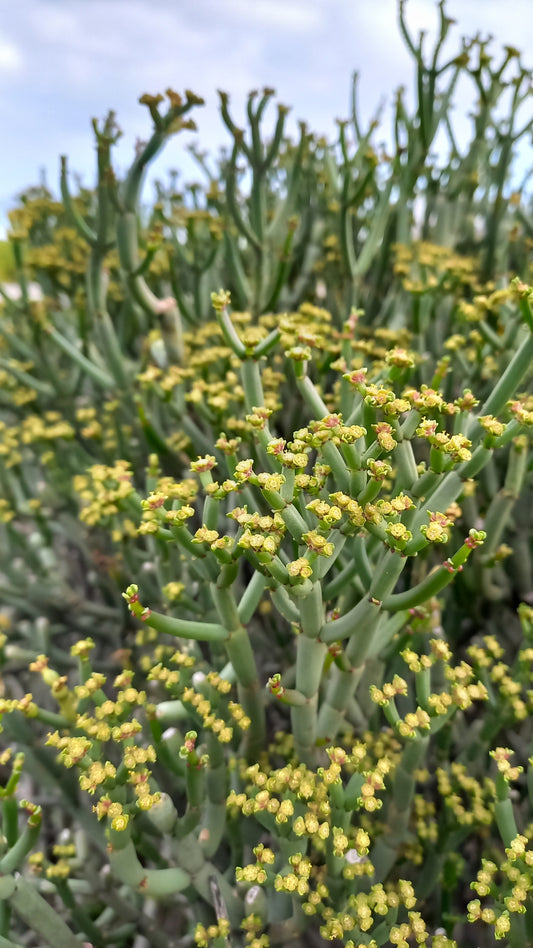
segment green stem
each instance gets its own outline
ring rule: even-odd
[[[301,370],[298,363],[295,363],[296,382],[299,390],[308,406],[316,419],[321,419],[326,417],[330,414],[327,407],[323,401],[310,378],[304,372],[303,367]]]
[[[381,599],[393,588],[406,562],[398,553],[386,551],[378,564],[369,592],[369,596],[364,598],[351,610],[343,616],[324,625],[321,635],[321,640],[327,643],[350,635],[345,652],[346,671],[334,665],[331,670],[326,694],[319,714],[318,731],[319,736],[332,741],[343,724],[347,710],[365,670],[365,661],[372,647],[384,603]]]
[[[510,847],[512,841],[518,834],[512,803],[509,797],[504,800],[497,800],[495,804],[495,817],[500,835],[505,847]]]
[[[257,755],[261,753],[265,746],[266,732],[265,712],[254,654],[248,633],[240,619],[233,591],[227,588],[221,588],[211,583],[211,593],[217,612],[226,632],[225,645],[228,657],[235,671],[238,685],[239,700],[251,721],[250,727],[246,734],[246,748],[248,759],[257,760]]]
[[[403,842],[407,833],[415,787],[415,772],[423,765],[429,744],[429,737],[416,737],[405,746],[400,763],[395,772],[392,791],[392,798],[389,802],[386,827],[383,833],[378,839],[370,854],[370,858],[375,869],[375,880],[380,883],[386,879],[396,860],[399,848]]]
[[[74,206],[71,197],[68,185],[67,156],[60,156],[61,168],[60,183],[61,195],[66,211],[79,234],[90,246],[94,246],[97,241],[97,234],[86,222]]]
[[[84,371],[94,381],[103,388],[110,390],[114,389],[114,382],[113,378],[87,358],[64,336],[53,327],[47,326],[46,331],[62,350],[68,354]]]
[[[513,445],[510,452],[508,466],[504,486],[493,498],[490,504],[485,518],[484,529],[488,535],[483,551],[483,559],[485,563],[496,550],[515,504],[520,494],[526,473],[528,458],[528,452],[523,448],[519,448]]]
[[[327,647],[318,637],[323,624],[324,612],[321,583],[316,581],[307,596],[299,600],[300,619],[302,631],[297,639],[296,676],[296,690],[305,696],[306,704],[291,709],[291,719],[296,753],[299,759],[309,767],[315,766],[317,725],[318,691],[323,670]]]
[[[224,753],[220,742],[211,732],[207,737],[207,745],[209,761],[206,781],[207,791],[207,802],[204,827],[207,835],[206,839],[202,846],[204,854],[209,858],[214,856],[225,835],[226,823],[226,809],[227,777]]]
[[[69,909],[72,918],[76,924],[78,930],[91,939],[92,944],[92,948],[104,948],[105,944],[104,937],[102,933],[92,920],[89,914],[81,905],[76,902],[74,895],[67,880],[55,880],[55,886],[60,897],[67,909]]]
[[[321,453],[325,461],[331,468],[336,486],[343,491],[349,491],[350,487],[350,473],[347,468],[342,455],[336,445],[331,442],[326,442],[321,449]]]
[[[257,359],[245,358],[241,364],[241,375],[245,398],[246,409],[250,412],[255,408],[263,407],[265,402],[259,367]]]
[[[349,582],[358,572],[358,565],[354,557],[337,574],[324,588],[324,599],[326,602],[334,600],[343,590],[349,586]]]
[[[234,927],[238,928],[243,916],[242,905],[231,885],[214,864],[206,860],[202,849],[197,839],[191,834],[185,838],[175,842],[174,850],[177,860],[181,866],[185,867],[194,887],[199,894],[208,904],[213,905],[213,878],[216,883],[221,895],[224,900],[230,921]]]
[[[383,607],[389,611],[396,611],[400,609],[409,609],[422,604],[435,596],[451,582],[457,572],[461,570],[471,552],[471,548],[465,544],[453,556],[416,586],[406,591],[388,596],[383,601]]]
[[[0,948],[25,948],[20,943],[16,943],[7,938],[0,935]]]
[[[263,574],[255,571],[238,605],[238,616],[243,625],[247,624],[251,619],[257,608],[265,590],[267,580]]]
[[[526,337],[496,384],[487,400],[479,411],[479,415],[498,415],[503,409],[508,401],[516,391],[522,380],[530,368],[533,360],[533,334],[529,332]]]
[[[217,318],[227,344],[233,351],[237,357],[244,360],[246,355],[246,350],[244,345],[241,341],[232,323],[226,308],[221,311],[217,309]]]
[[[204,641],[225,641],[228,637],[228,632],[221,624],[198,622],[191,620],[183,620],[154,612],[150,612],[145,621],[147,625],[159,632],[182,638]]]
[[[279,585],[270,590],[272,601],[278,612],[290,623],[295,623],[299,622],[300,614],[296,605],[290,598],[288,593],[284,586]]]
[[[180,867],[175,867],[163,869],[146,869],[139,860],[133,843],[128,839],[122,848],[110,847],[109,854],[109,864],[115,878],[141,893],[146,897],[162,898],[170,896],[187,889],[191,882],[190,874]]]
[[[96,326],[100,338],[101,348],[105,355],[105,359],[117,386],[123,391],[127,391],[130,387],[130,383],[124,357],[118,337],[110,317],[106,309],[97,309],[95,316]]]
[[[7,899],[16,913],[28,926],[31,932],[40,936],[53,948],[80,948],[80,942],[60,916],[24,877],[20,876],[16,878],[8,875],[0,878],[0,900]]]
[[[40,817],[35,825],[28,823],[16,842],[3,857],[0,861],[0,875],[6,875],[15,871],[22,865],[27,856],[35,845],[39,836],[41,822]]]

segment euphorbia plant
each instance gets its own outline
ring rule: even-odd
[[[524,77],[516,81],[510,123],[498,126],[497,99],[516,58],[511,50],[495,68],[478,39],[449,61],[440,59],[449,24],[441,7],[441,35],[429,61],[407,32],[418,75],[418,112],[409,118],[401,95],[395,103],[395,155],[379,155],[354,115],[333,146],[301,129],[297,144],[285,139],[282,106],[272,142],[263,140],[261,120],[272,94],[251,95],[243,134],[222,94],[222,117],[233,140],[231,157],[213,165],[196,153],[209,184],[161,187],[148,224],[136,214],[146,164],[199,100],[191,94],[143,97],[155,127],[121,183],[110,170],[115,118],[97,125],[97,190],[71,197],[63,164],[63,206],[79,236],[65,233],[59,210],[45,195],[25,201],[12,218],[21,297],[2,310],[1,570],[4,738],[0,880],[0,942],[9,946],[34,935],[54,945],[217,946],[313,945],[333,941],[352,946],[488,944],[487,931],[515,946],[530,940],[531,635],[530,438],[533,405],[527,386],[533,351],[526,243],[515,230],[529,220],[521,197],[503,200]],[[447,109],[459,74],[470,75],[482,95],[473,140],[461,161]],[[445,126],[452,151],[440,169],[429,156],[431,143]],[[497,168],[480,146],[486,129],[500,129]],[[33,797],[16,806],[23,751]],[[423,200],[422,240],[412,241],[414,197]],[[33,304],[27,287],[30,269],[41,281],[47,298]],[[37,843],[42,808],[57,840]],[[476,236],[469,217],[482,209],[488,225],[484,237]]]

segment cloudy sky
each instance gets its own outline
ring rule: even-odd
[[[411,86],[412,68],[398,32],[395,0],[16,0],[0,0],[0,121],[3,132],[0,154],[0,230],[5,223],[5,214],[17,192],[37,181],[43,168],[50,188],[57,191],[58,155],[67,153],[72,169],[80,173],[86,186],[92,184],[94,155],[90,120],[114,108],[124,135],[115,157],[119,170],[130,162],[136,137],[145,137],[149,129],[146,110],[137,103],[141,93],[188,88],[205,97],[207,105],[196,113],[201,148],[215,148],[229,139],[217,113],[217,88],[229,91],[236,118],[240,124],[245,96],[250,89],[273,85],[281,102],[291,106],[294,119],[305,119],[313,130],[332,134],[334,117],[347,116],[352,70],[360,72],[360,96],[363,114],[369,117],[383,98],[390,104],[392,90],[400,84]],[[494,50],[506,43],[526,50],[526,63],[533,66],[533,23],[530,0],[448,0],[446,12],[457,21],[447,45],[451,54],[459,48],[459,37],[480,31],[495,35]],[[434,30],[438,19],[434,0],[407,0],[407,15],[413,30]],[[184,135],[159,159],[158,174],[170,167],[183,168],[186,178],[193,175],[184,153]]]

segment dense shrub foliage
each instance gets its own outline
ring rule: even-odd
[[[411,115],[401,92],[394,101],[392,154],[376,143],[377,123],[361,128],[356,105],[331,144],[301,125],[297,142],[285,136],[287,109],[280,104],[272,136],[262,130],[273,91],[252,92],[241,129],[223,92],[219,104],[231,145],[216,158],[195,152],[203,183],[161,182],[149,213],[138,212],[145,170],[171,135],[190,128],[201,101],[191,93],[141,97],[154,123],[123,181],[113,175],[112,150],[120,133],[114,115],[95,125],[97,186],[71,194],[66,159],[62,160],[60,202],[42,187],[26,192],[10,215],[19,299],[5,294],[0,314],[0,575],[1,749],[0,946],[204,948],[287,946],[456,946],[533,943],[533,760],[532,756],[533,630],[531,451],[533,330],[530,209],[526,186],[512,181],[515,148],[530,132],[531,77],[512,48],[495,60],[478,37],[448,59],[443,45],[451,23],[440,5],[441,32],[429,57],[409,32],[400,3],[400,25],[416,69],[417,106]],[[451,108],[457,87],[470,83],[477,95],[470,142],[457,141]]]

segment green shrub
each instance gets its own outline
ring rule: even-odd
[[[7,241],[0,241],[0,280],[7,282],[14,281],[16,277],[15,264],[10,243]]]
[[[71,196],[63,158],[60,203],[46,191],[28,192],[10,216],[20,301],[5,299],[1,315],[0,578],[4,737],[0,877],[0,944],[75,946],[228,946],[309,945],[380,946],[527,945],[533,938],[531,706],[533,645],[530,434],[533,400],[527,389],[533,353],[528,198],[510,185],[513,146],[528,128],[516,126],[529,81],[513,49],[495,66],[478,38],[447,62],[440,49],[450,26],[441,4],[441,34],[429,61],[409,35],[400,4],[400,24],[417,68],[419,101],[412,117],[399,93],[394,108],[394,155],[380,154],[354,112],[332,145],[301,128],[297,144],[285,138],[285,107],[268,142],[260,131],[272,90],[249,96],[245,131],[236,126],[223,93],[220,110],[233,144],[213,172],[199,153],[206,185],[161,184],[147,221],[137,214],[144,170],[172,133],[192,127],[189,113],[202,103],[191,93],[141,97],[153,118],[153,133],[122,182],[113,175],[111,153],[119,133],[113,114],[95,128],[98,171],[97,188]],[[470,78],[479,93],[472,140],[459,152],[449,114],[458,77]],[[450,154],[438,162],[431,150],[442,129],[450,136]],[[509,114],[502,120],[499,101],[509,81],[514,89]],[[30,277],[43,288],[43,300],[29,300]]]

